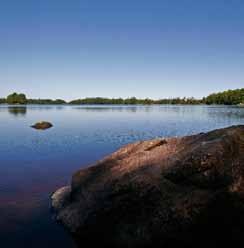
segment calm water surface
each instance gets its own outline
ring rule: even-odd
[[[134,141],[162,136],[166,137],[187,135],[237,124],[244,124],[244,108],[220,106],[114,106],[39,106],[31,105],[27,107],[21,106],[16,107],[12,106],[0,105],[0,232],[0,239],[1,247],[11,248],[20,247],[34,248],[45,247],[74,247],[72,241],[63,228],[55,223],[50,213],[50,204],[49,200],[50,194],[58,188],[69,183],[72,173],[76,170],[103,157],[123,145]],[[54,124],[53,128],[46,131],[37,131],[28,127],[39,120],[47,120]]]

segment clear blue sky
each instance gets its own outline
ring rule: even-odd
[[[25,92],[30,97],[43,97],[71,99],[88,96],[125,97],[129,96],[158,98],[182,96],[191,96],[200,97],[209,93],[226,89],[244,87],[244,0],[109,0],[32,0],[2,0],[0,8],[0,96],[4,96],[13,91]]]

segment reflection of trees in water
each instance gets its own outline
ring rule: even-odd
[[[240,120],[244,118],[244,109],[236,107],[232,107],[225,106],[221,107],[216,107],[208,108],[208,113],[207,111],[208,117],[213,118],[229,119],[234,120],[232,119],[239,120]]]
[[[149,112],[153,109],[152,108],[151,106],[138,105],[134,106],[123,105],[125,106],[110,106],[106,105],[108,106],[82,106],[72,107],[72,109],[74,109],[89,112],[133,112],[144,111]]]
[[[8,107],[8,111],[11,115],[18,116],[25,116],[27,112],[27,107],[23,106],[10,106]]]
[[[216,106],[212,105],[176,105],[178,106],[172,105],[158,105],[158,111],[164,113],[172,115],[173,113],[175,116],[190,117],[203,118],[211,120],[216,120],[216,122],[218,122],[222,120],[242,120],[244,117],[244,108],[233,106],[220,105]]]
[[[63,110],[65,108],[62,106],[56,106],[56,110]]]

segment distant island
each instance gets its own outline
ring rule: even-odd
[[[117,105],[115,104],[124,105],[135,105],[139,104],[143,105],[158,104],[187,104],[191,105],[202,104],[206,104],[211,105],[211,104],[234,105],[239,105],[244,106],[244,88],[241,89],[229,90],[223,92],[215,93],[209,95],[201,99],[197,99],[193,97],[189,98],[183,97],[185,98],[171,98],[155,100],[147,98],[145,99],[140,99],[133,97],[125,99],[121,98],[107,98],[99,97],[78,99],[67,102],[65,100],[59,99],[54,100],[50,99],[28,99],[25,94],[21,93],[15,93],[11,94],[5,98],[0,98],[0,104],[24,104],[22,105],[29,104],[47,104],[60,105],[64,104],[79,105],[106,104],[110,105],[112,104]]]

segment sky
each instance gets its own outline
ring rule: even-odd
[[[244,0],[238,0],[101,0],[2,0],[0,7],[0,96],[4,97],[14,91],[26,93],[27,97],[38,98],[61,98],[68,100],[79,98],[100,96],[105,97],[129,97],[134,96],[142,98],[194,97],[199,98],[213,92],[244,87]]]

